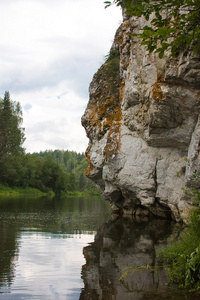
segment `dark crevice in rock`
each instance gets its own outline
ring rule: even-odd
[[[155,168],[154,174],[155,188],[155,195],[156,195],[158,183],[157,182],[157,169],[158,159],[156,159]]]
[[[161,204],[159,200],[160,200],[160,199],[156,197],[155,200],[154,204],[149,208],[149,210],[153,215],[158,217],[162,219],[166,219],[170,220],[174,219],[172,215],[172,211],[171,210],[168,206],[169,205],[164,206],[166,205]]]

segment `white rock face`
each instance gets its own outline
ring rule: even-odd
[[[110,201],[112,210],[118,210],[126,214],[144,214],[157,215],[164,218],[172,218],[178,221],[186,219],[191,200],[185,196],[184,189],[193,182],[193,174],[195,170],[199,171],[200,131],[199,109],[200,93],[200,56],[192,57],[191,53],[183,53],[175,59],[160,59],[154,54],[149,54],[136,38],[130,38],[130,33],[136,32],[140,26],[144,24],[144,20],[133,17],[124,21],[117,31],[109,59],[105,63],[96,73],[90,86],[90,99],[86,110],[82,118],[82,123],[86,130],[89,141],[89,146],[86,152],[89,163],[87,174],[100,188],[104,197]]]

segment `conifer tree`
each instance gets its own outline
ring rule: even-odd
[[[24,130],[21,126],[22,120],[22,113],[21,108],[19,102],[15,102],[10,99],[10,94],[6,91],[3,99],[0,99],[0,161],[2,157],[3,156],[7,154],[12,154],[14,155],[18,153],[22,153],[23,151],[22,145],[25,139],[24,134]]]

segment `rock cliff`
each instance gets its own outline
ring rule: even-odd
[[[186,218],[190,205],[190,198],[186,197],[184,189],[192,184],[194,171],[199,169],[200,133],[199,105],[200,97],[200,56],[193,57],[190,53],[181,53],[176,59],[160,59],[154,54],[150,54],[146,51],[144,46],[140,46],[140,40],[130,34],[137,32],[144,24],[144,18],[131,17],[130,19],[125,18],[115,35],[114,41],[107,59],[94,76],[89,88],[90,98],[85,112],[81,119],[89,140],[89,145],[86,152],[88,163],[87,176],[93,180],[101,190],[103,196],[110,201],[111,208],[124,214],[145,215],[155,215],[165,218],[170,218],[180,221]]]

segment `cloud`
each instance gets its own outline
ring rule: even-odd
[[[24,105],[23,108],[27,113],[32,107],[32,105],[27,103],[27,104]]]
[[[111,47],[112,39],[121,19],[121,11],[115,7],[105,10],[103,0],[61,0],[57,1],[49,0],[0,0],[1,20],[0,43],[0,94],[3,95],[6,90],[10,91],[11,98],[20,102],[24,109],[24,126],[26,130],[26,139],[25,146],[30,152],[48,149],[61,148],[78,151],[84,151],[88,142],[80,120],[88,100],[88,88],[93,75],[97,70]],[[56,128],[57,132],[51,128],[51,123]]]
[[[87,141],[85,132],[81,125],[81,116],[85,108],[88,99],[81,97],[72,90],[66,88],[71,84],[67,81],[62,81],[59,85],[45,88],[35,92],[28,92],[20,93],[20,97],[21,103],[24,109],[23,114],[24,123],[26,124],[25,129],[25,135],[28,136],[28,144],[25,140],[25,148],[27,147],[27,152],[35,152],[48,149],[62,149],[75,150],[81,152],[85,150],[87,146]],[[19,95],[15,95],[14,100],[18,100]]]

